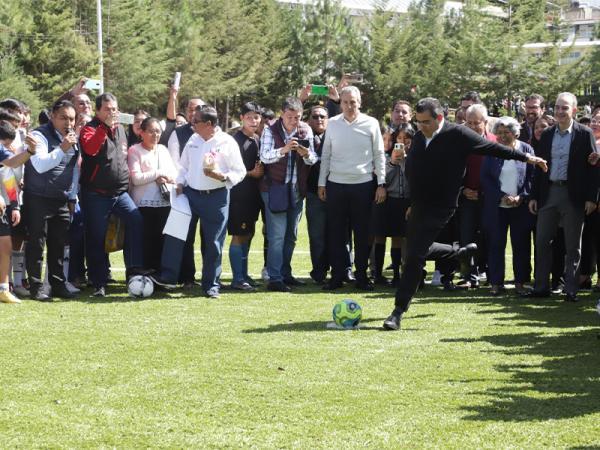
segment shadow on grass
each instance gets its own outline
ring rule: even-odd
[[[532,363],[510,364],[499,364],[494,368],[499,372],[509,375],[508,379],[501,381],[501,386],[474,393],[485,396],[491,400],[484,405],[464,406],[463,410],[469,412],[465,419],[476,421],[497,421],[516,422],[536,420],[570,419],[600,412],[600,341],[598,337],[599,318],[589,295],[584,293],[580,304],[564,303],[560,297],[539,300],[525,299],[510,296],[463,299],[471,303],[475,302],[483,307],[477,314],[503,314],[495,320],[513,328],[513,333],[489,335],[478,338],[441,340],[450,344],[458,342],[481,342],[493,345],[493,351],[508,357],[519,355],[531,356]],[[439,303],[456,302],[457,298],[425,298],[420,303]],[[549,332],[519,332],[522,327],[548,328]],[[479,381],[470,379],[467,383]]]
[[[323,321],[291,322],[283,323],[273,324],[263,328],[247,329],[242,331],[242,333],[264,333],[287,332],[304,332],[311,331],[328,332],[345,331],[343,330],[331,329],[327,328],[327,322]],[[349,331],[372,330],[390,332],[383,330],[382,323],[385,318],[380,318],[362,319],[359,330],[347,330]],[[404,328],[403,326],[402,331],[415,331],[419,328]],[[366,324],[376,323],[378,325],[368,325]]]

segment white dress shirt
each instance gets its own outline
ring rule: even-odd
[[[217,130],[212,138],[206,141],[196,133],[190,138],[183,151],[179,163],[179,173],[177,179],[177,184],[185,185],[197,190],[211,190],[223,187],[230,189],[244,179],[246,171],[237,142],[229,134]],[[211,152],[214,154],[215,170],[223,174],[226,178],[224,182],[205,175],[203,170],[205,155]]]

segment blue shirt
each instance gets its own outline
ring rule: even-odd
[[[551,151],[551,163],[549,179],[552,181],[567,181],[567,173],[569,158],[570,147],[573,135],[572,132],[573,123],[572,122],[568,129],[564,131],[560,131],[559,127],[557,126],[553,137]]]

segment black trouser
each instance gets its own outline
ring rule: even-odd
[[[482,200],[470,200],[463,197],[460,201],[458,213],[459,217],[460,237],[460,245],[465,246],[470,243],[476,243],[478,247],[477,255],[467,261],[467,272],[463,274],[463,278],[471,282],[477,282],[479,273],[486,271],[487,263],[487,251],[484,246],[484,235],[481,224],[482,214]]]
[[[55,287],[64,284],[65,280],[63,267],[64,249],[70,222],[70,215],[67,200],[47,198],[24,192],[25,217],[29,238],[27,242],[25,252],[26,266],[30,284],[34,290],[40,288],[43,282],[41,274],[42,268],[44,247],[47,246],[48,279],[51,286]]]
[[[332,268],[332,281],[342,281],[347,273],[347,234],[344,230],[352,229],[354,240],[355,264],[357,281],[365,281],[369,254],[369,234],[370,214],[374,199],[374,185],[371,181],[358,184],[341,184],[328,181],[326,190],[327,200],[327,216],[330,256],[330,260]]]
[[[144,268],[149,269],[153,269],[160,272],[161,266],[161,258],[164,238],[163,232],[170,210],[170,206],[165,207],[140,207],[139,210],[142,215],[144,223],[143,237],[144,236],[143,248]]]
[[[457,249],[451,245],[435,243],[435,239],[454,214],[456,208],[425,206],[427,205],[412,205],[407,227],[407,241],[404,268],[399,281],[395,298],[395,309],[399,314],[408,310],[411,301],[422,279],[422,273],[427,259],[449,261],[456,257]]]

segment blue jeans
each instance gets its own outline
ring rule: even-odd
[[[229,191],[224,188],[214,190],[209,193],[203,193],[186,186],[183,191],[188,199],[192,214],[197,215],[200,221],[203,240],[202,251],[202,289],[206,292],[212,288],[218,288],[222,269],[222,253],[226,235],[226,228],[229,210]],[[170,236],[165,236],[161,265],[161,277],[166,281],[174,283],[178,281],[184,250],[185,242]]]
[[[269,243],[267,257],[267,268],[270,282],[280,282],[292,277],[291,261],[296,244],[298,227],[301,218],[303,206],[303,199],[298,200],[295,204],[285,212],[277,213],[271,212],[268,206],[269,202],[269,196],[268,192],[260,192],[265,206],[265,211],[267,230],[267,235]]]
[[[112,212],[125,223],[125,238],[124,259],[127,270],[143,267],[143,219],[140,212],[128,193],[124,192],[117,196],[107,196],[86,190],[82,190],[81,197],[86,236],[86,248],[89,279],[95,288],[106,285],[108,273],[108,260],[104,248],[105,239],[109,216]]]

